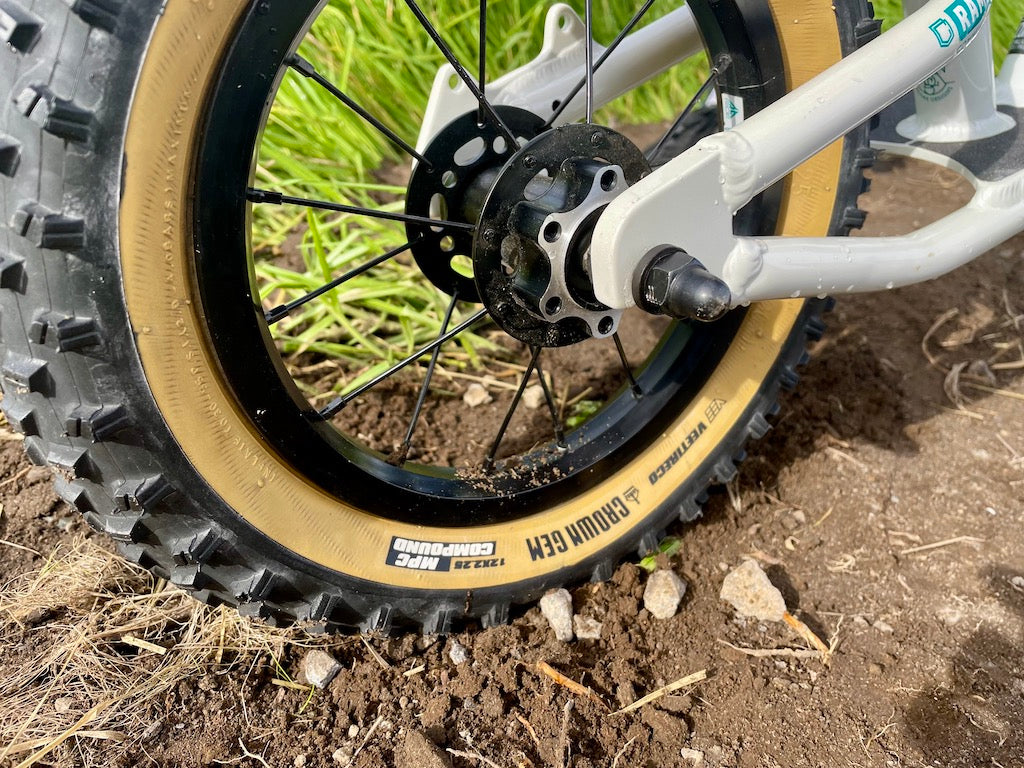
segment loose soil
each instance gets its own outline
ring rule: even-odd
[[[152,582],[124,567],[76,607],[44,606],[17,624],[4,615],[24,584],[42,583],[56,567],[47,560],[55,549],[104,555],[108,549],[49,491],[48,471],[28,468],[14,439],[0,449],[0,568],[8,585],[0,591],[0,659],[9,680],[33,663],[50,670],[32,682],[30,707],[0,682],[0,727],[20,749],[0,762],[12,766],[32,754],[30,721],[46,716],[81,735],[67,737],[40,764],[78,765],[241,766],[453,766],[693,766],[697,751],[710,767],[765,768],[800,766],[1024,766],[1024,373],[1011,365],[1024,357],[1024,236],[943,279],[890,294],[841,299],[796,393],[788,397],[772,432],[756,445],[729,491],[712,494],[701,523],[678,529],[682,551],[666,561],[690,583],[680,614],[668,621],[654,620],[641,605],[646,572],[624,563],[609,582],[575,589],[574,610],[604,623],[600,641],[557,642],[536,607],[520,612],[508,626],[443,638],[320,638],[278,631],[245,649],[216,642],[156,696],[111,722],[81,718],[98,705],[98,682],[77,678],[66,691],[55,649],[74,626],[96,638],[119,617],[109,606],[147,602]],[[837,647],[829,666],[816,659],[747,656],[722,644],[761,649],[802,647],[787,627],[741,620],[717,597],[724,574],[747,557],[757,557],[786,598],[790,610]],[[891,160],[875,170],[867,234],[897,234],[957,206],[970,194],[952,175],[921,164]],[[122,633],[75,651],[115,660],[119,674],[142,680],[183,648],[181,616],[135,633],[169,650],[163,655],[122,642]],[[707,669],[708,681],[619,716],[536,671],[540,661],[592,689],[613,710],[690,673]],[[326,690],[312,695],[279,682],[297,676],[301,656],[311,644],[328,648],[344,666]],[[449,654],[459,642],[469,659],[457,666]],[[227,621],[211,610],[202,621]]]

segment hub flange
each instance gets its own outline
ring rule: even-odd
[[[515,147],[510,147],[498,129],[489,122],[479,123],[477,111],[472,111],[453,121],[431,143],[423,154],[431,165],[418,164],[414,170],[407,191],[406,213],[415,216],[474,224],[492,180],[500,168],[514,155]],[[433,284],[448,294],[469,302],[479,302],[480,298],[471,273],[474,232],[469,229],[453,229],[410,224],[407,228],[412,253],[420,269]],[[508,128],[524,143],[543,131],[544,121],[530,112],[512,107],[495,107]]]
[[[532,346],[557,347],[579,343],[591,337],[606,337],[615,333],[622,313],[605,307],[594,296],[589,271],[589,252],[593,229],[601,212],[612,200],[651,171],[643,153],[625,137],[605,127],[579,123],[549,131],[527,143],[498,173],[482,206],[473,245],[474,276],[479,295],[497,323],[512,336]]]

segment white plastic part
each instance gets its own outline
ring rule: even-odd
[[[547,120],[553,115],[557,105],[583,77],[585,70],[585,24],[570,6],[557,2],[546,15],[544,42],[541,52],[534,60],[487,85],[487,97],[491,104],[524,108]],[[628,36],[597,72],[594,83],[594,104],[599,107],[632,90],[674,65],[701,52],[703,47],[692,13],[688,7],[683,6]],[[450,66],[446,64],[437,72],[416,146],[422,152],[440,131],[456,118],[477,107],[476,99]],[[558,125],[579,121],[585,115],[585,95],[582,90],[559,117]],[[595,59],[600,57],[605,48],[595,43]]]
[[[914,91],[915,113],[898,124],[897,131],[901,136],[914,141],[937,143],[958,143],[987,138],[1012,130],[1016,124],[1013,118],[997,111],[993,65],[993,50],[990,12],[985,8],[986,14],[973,41],[960,56],[927,78]],[[904,0],[905,11],[908,15],[923,5],[922,0]],[[978,0],[970,0],[980,8],[985,5]]]
[[[998,104],[1013,107],[1019,109],[1024,109],[1024,20],[1022,21],[1003,66],[996,81],[996,98]]]

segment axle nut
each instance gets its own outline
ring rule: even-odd
[[[731,307],[731,291],[724,282],[706,270],[701,263],[685,252],[677,249],[669,249],[657,255],[644,271],[636,291],[637,305],[649,313],[665,315],[679,319],[690,319],[706,322],[718,321]]]

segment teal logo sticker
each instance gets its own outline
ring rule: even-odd
[[[944,68],[930,77],[919,86],[917,90],[918,95],[925,100],[931,102],[937,102],[946,99],[955,89],[956,82],[947,79],[947,73],[946,68]]]
[[[957,36],[962,43],[976,29],[991,6],[991,0],[956,0],[945,9],[945,17],[934,22],[930,27],[941,47],[945,48],[950,46]]]
[[[945,19],[940,19],[932,24],[930,28],[938,40],[940,47],[945,48],[949,47],[955,39],[955,32],[950,22]]]

